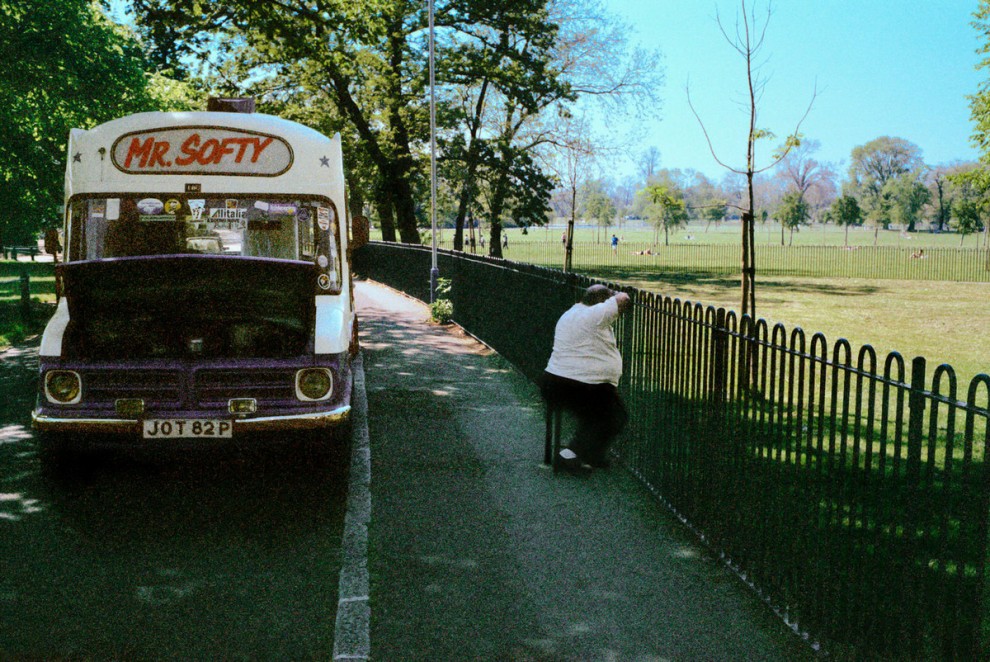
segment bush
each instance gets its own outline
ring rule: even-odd
[[[451,321],[453,314],[453,305],[451,301],[447,299],[438,299],[430,304],[431,320],[440,324],[446,324]]]
[[[452,320],[453,312],[453,302],[446,297],[450,292],[452,284],[450,279],[444,278],[439,278],[437,282],[436,291],[436,297],[434,302],[430,304],[431,320],[440,324],[447,324]]]

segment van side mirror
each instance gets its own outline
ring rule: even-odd
[[[351,235],[348,246],[350,250],[356,250],[369,243],[370,237],[370,228],[369,219],[362,215],[352,216],[351,223]]]

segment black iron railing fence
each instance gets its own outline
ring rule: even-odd
[[[854,278],[972,282],[990,282],[990,250],[975,248],[917,248],[893,246],[783,246],[772,244],[757,244],[755,259],[762,276],[825,278]],[[593,243],[580,242],[573,245],[572,269],[599,274],[619,274],[645,270],[655,273],[694,273],[726,276],[738,274],[740,266],[740,250],[737,244],[682,243],[667,246],[644,243],[621,243],[614,251],[607,242]],[[515,242],[502,251],[505,259],[561,269],[566,255],[560,241]],[[477,247],[478,254],[487,254],[487,249]]]
[[[621,387],[632,421],[616,447],[622,461],[793,625],[842,658],[982,659],[988,656],[987,569],[990,469],[984,461],[990,434],[990,376],[980,375],[960,386],[950,365],[930,368],[922,357],[908,362],[895,352],[882,359],[867,345],[857,351],[841,340],[830,347],[824,336],[767,324],[718,309],[628,288],[635,306],[615,327],[626,366]],[[538,267],[443,252],[439,264],[441,275],[453,280],[454,319],[534,378],[541,373],[549,355],[555,321],[592,280]],[[430,252],[418,247],[374,243],[357,253],[359,273],[428,300]]]

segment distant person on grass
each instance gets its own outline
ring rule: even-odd
[[[562,315],[556,325],[552,353],[540,384],[542,395],[548,404],[571,411],[578,420],[574,438],[560,453],[558,461],[565,469],[575,473],[590,471],[594,467],[608,467],[607,448],[627,423],[628,415],[616,389],[622,373],[622,360],[611,326],[620,315],[631,307],[630,297],[626,293],[612,291],[603,285],[593,285],[586,290],[581,300]]]

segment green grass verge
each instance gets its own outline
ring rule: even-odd
[[[52,263],[40,263],[5,261],[0,260],[0,349],[22,342],[29,337],[43,331],[45,324],[54,311],[55,300],[55,281]],[[25,268],[30,276],[30,290],[31,303],[29,316],[25,317],[21,301],[20,276]]]

